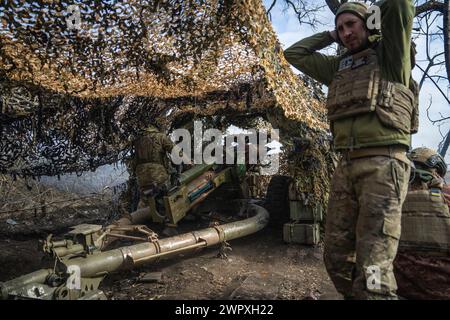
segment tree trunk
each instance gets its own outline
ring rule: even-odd
[[[325,1],[329,8],[333,13],[334,14],[336,14],[337,11],[340,5],[340,4],[339,0],[327,0]]]
[[[450,142],[450,129],[448,133],[442,146],[439,151],[439,153],[444,159],[447,152]]]
[[[447,79],[450,85],[450,43],[449,39],[450,31],[450,0],[445,0],[444,2],[445,6],[443,14],[444,15],[443,20],[444,42],[445,58],[445,62],[447,77]],[[440,155],[445,158],[450,142],[450,131],[449,131],[444,142],[440,151]]]
[[[449,0],[445,0],[444,2],[445,6],[443,14],[444,15],[443,20],[444,42],[445,58],[445,62],[447,77],[450,86],[450,43],[449,39],[450,31],[450,2]]]

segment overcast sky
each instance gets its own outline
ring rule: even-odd
[[[430,97],[434,101],[430,111],[431,118],[439,118],[439,112],[444,116],[450,116],[450,110],[449,106],[445,100],[429,80],[423,86],[420,95],[420,121],[419,132],[413,136],[413,148],[422,146],[426,146],[437,150],[439,143],[442,139],[441,135],[437,126],[433,126],[427,117],[426,110],[430,102]],[[324,8],[319,14],[321,19],[326,25],[318,25],[315,31],[308,25],[299,25],[297,18],[292,10],[283,12],[284,6],[278,5],[272,9],[271,14],[273,27],[284,49],[288,47],[297,41],[312,34],[326,30],[332,30],[334,27],[334,16],[328,8]],[[424,39],[418,39],[416,42],[419,52],[416,58],[420,61],[424,56]],[[413,77],[418,81],[421,79],[421,71],[416,67],[413,71]],[[450,123],[446,123],[440,127],[444,135],[450,128]],[[450,152],[447,151],[446,162],[450,164]],[[268,0],[263,0],[267,8],[272,1]],[[329,54],[334,52],[330,49]]]

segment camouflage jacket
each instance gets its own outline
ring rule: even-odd
[[[167,169],[169,165],[168,158],[167,154],[171,152],[174,144],[165,134],[158,132],[147,132],[139,138],[134,142],[135,156],[134,162],[135,166],[145,163],[154,163],[163,165]]]

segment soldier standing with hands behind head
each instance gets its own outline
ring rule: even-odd
[[[411,77],[411,36],[414,8],[412,0],[386,0],[375,3],[381,10],[381,35],[367,26],[368,8],[364,3],[350,2],[341,5],[335,17],[336,31],[319,33],[295,43],[284,52],[286,59],[299,70],[328,86],[327,110],[335,148],[342,153],[342,159],[336,169],[332,183],[327,215],[324,259],[327,270],[336,288],[347,299],[396,299],[397,286],[393,272],[393,261],[397,252],[401,229],[401,208],[407,192],[410,164],[405,152],[410,148],[411,136],[416,130],[416,97],[410,89],[414,83]],[[338,41],[347,49],[342,56],[329,56],[316,52]]]

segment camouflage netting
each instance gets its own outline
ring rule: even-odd
[[[229,119],[243,115],[262,115],[278,119],[277,125],[286,136],[307,134],[322,142],[328,133],[323,106],[292,72],[283,55],[276,37],[260,0],[196,0],[164,0],[58,1],[0,0],[0,172],[24,176],[54,175],[66,172],[79,172],[94,169],[101,165],[118,161],[129,154],[130,142],[142,128],[151,122],[161,123],[166,129],[183,119],[191,120],[195,116],[220,116]],[[295,131],[285,131],[289,126]]]

